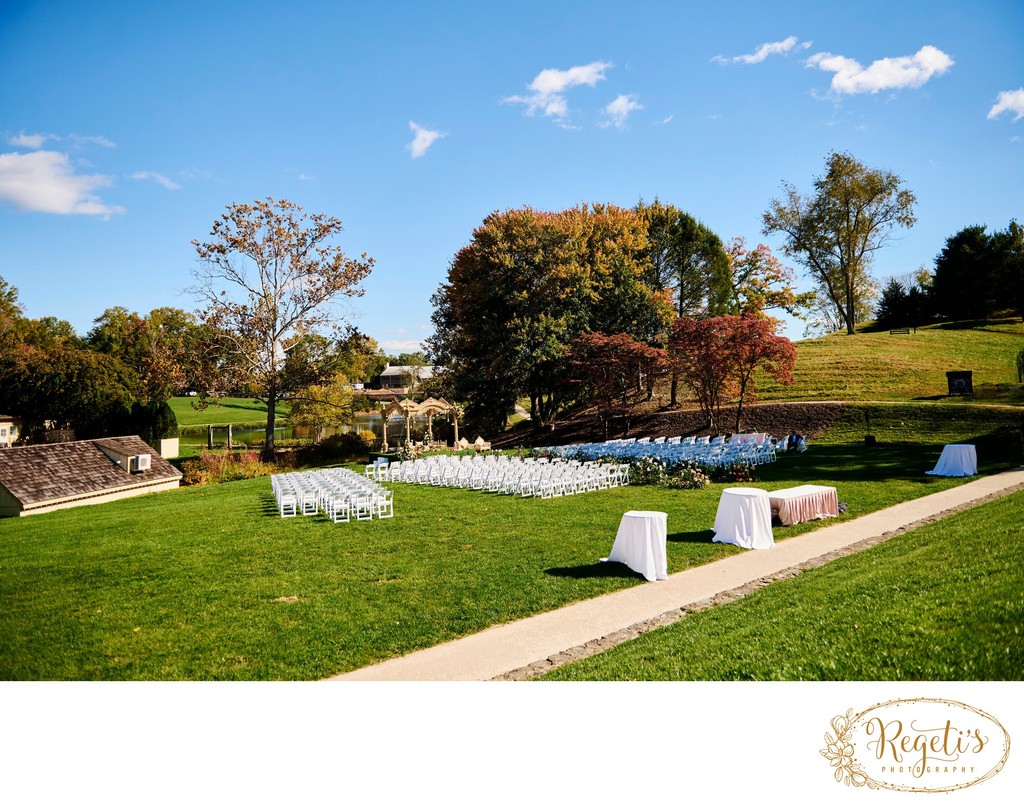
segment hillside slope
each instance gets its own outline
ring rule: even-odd
[[[892,334],[888,331],[858,333],[854,335],[837,334],[797,342],[797,359],[793,384],[784,387],[766,379],[759,383],[759,401],[869,400],[882,401],[946,400],[947,388],[946,371],[972,370],[975,394],[971,402],[1024,404],[1024,389],[1017,381],[1015,357],[1024,345],[1024,324],[1017,320],[946,323],[919,328],[909,334]]]

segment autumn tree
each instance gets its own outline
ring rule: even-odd
[[[628,433],[630,422],[637,408],[646,397],[654,378],[664,372],[667,366],[667,354],[665,350],[637,340],[624,333],[609,335],[598,333],[584,333],[577,337],[571,348],[571,362],[572,374],[581,384],[580,396],[595,406],[607,440],[613,420],[620,417],[624,423],[624,433]]]
[[[779,309],[795,316],[800,316],[809,305],[813,297],[813,292],[796,293],[796,277],[793,269],[782,264],[767,245],[761,244],[752,249],[747,249],[745,239],[737,237],[730,242],[727,251],[729,262],[729,313],[740,315],[763,312]]]
[[[433,296],[435,333],[426,345],[435,362],[446,368],[457,400],[466,402],[466,416],[482,430],[499,430],[521,397],[529,397],[532,420],[536,428],[551,427],[568,396],[565,384],[569,346],[579,334],[588,331],[623,332],[644,340],[661,332],[672,313],[661,296],[643,281],[646,265],[646,226],[636,212],[608,205],[592,205],[549,214],[528,208],[492,213],[474,232],[471,242],[454,256],[446,281]]]
[[[757,315],[724,315],[704,318],[680,318],[673,324],[669,347],[670,360],[678,365],[682,377],[693,392],[698,406],[713,433],[721,426],[721,408],[734,400],[737,404],[736,430],[739,430],[744,402],[750,400],[755,390],[755,372],[760,369],[782,383],[789,383],[795,359],[795,349],[790,341],[776,334],[777,320]]]
[[[311,385],[299,390],[291,400],[290,423],[305,426],[313,431],[314,442],[321,442],[328,427],[339,429],[351,421],[353,414],[353,394],[347,378],[339,373],[325,383]]]
[[[734,363],[732,372],[735,378],[736,394],[736,413],[735,432],[741,431],[743,405],[755,401],[757,374],[764,374],[786,386],[793,381],[792,371],[796,360],[796,349],[790,340],[777,334],[778,321],[771,318],[754,314],[747,314],[732,323],[733,332],[731,341]]]
[[[814,194],[803,198],[792,184],[784,183],[785,199],[772,199],[763,217],[765,235],[779,233],[785,238],[783,252],[803,265],[817,285],[817,301],[834,307],[834,318],[844,324],[849,335],[855,333],[858,312],[863,309],[863,290],[871,288],[870,271],[874,254],[889,242],[897,228],[910,227],[915,223],[914,208],[916,198],[897,175],[888,171],[870,168],[847,153],[831,152],[826,161],[826,173],[814,181]]]
[[[349,258],[333,241],[343,229],[339,219],[323,214],[307,214],[295,203],[270,198],[250,204],[231,204],[212,227],[210,242],[193,241],[199,260],[192,291],[204,305],[199,316],[219,337],[213,346],[223,360],[207,366],[217,373],[205,383],[204,396],[241,380],[251,384],[257,398],[267,405],[264,457],[273,459],[277,405],[282,395],[324,379],[325,369],[311,362],[291,358],[288,351],[305,336],[344,320],[329,305],[340,298],[362,295],[360,284],[370,272],[374,261],[364,254],[358,259]]]

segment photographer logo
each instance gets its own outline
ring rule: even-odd
[[[832,732],[825,732],[825,747],[819,751],[833,767],[836,781],[851,786],[914,792],[948,792],[976,785],[992,777],[1002,769],[1008,757],[1010,742],[1008,733],[994,717],[967,704],[943,699],[922,698],[883,702],[856,714],[851,709],[831,720]]]

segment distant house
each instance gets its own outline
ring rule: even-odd
[[[21,516],[113,500],[178,487],[182,474],[136,435],[92,440],[15,447],[0,452],[0,517]]]
[[[21,419],[14,416],[0,414],[0,449],[9,448],[14,445],[18,438],[23,425]]]
[[[393,365],[388,364],[378,377],[378,382],[381,389],[412,391],[422,383],[433,377],[434,373],[434,367],[429,365],[417,367],[406,365]]]

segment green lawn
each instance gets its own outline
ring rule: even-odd
[[[793,400],[901,401],[922,400],[946,400],[947,389],[946,370],[972,370],[975,395],[970,402],[1024,404],[1024,388],[1017,381],[1014,358],[1024,345],[1024,322],[1002,320],[998,321],[951,323],[927,326],[907,335],[892,335],[887,331],[858,333],[854,335],[837,334],[797,342],[797,358],[793,384],[783,387],[769,380],[760,383],[760,401]]]
[[[211,401],[204,410],[197,409],[198,398],[184,397],[173,397],[169,402],[180,426],[205,425],[250,424],[261,425],[266,423],[266,405],[252,399],[226,397],[215,403]],[[290,410],[286,403],[279,403],[276,412],[280,426],[286,421]]]
[[[695,614],[598,655],[570,664],[545,676],[550,680],[703,680],[1014,680],[1024,680],[1024,566],[1020,563],[1024,521],[1024,491],[893,538],[880,545],[772,585],[738,601]]]
[[[545,501],[450,489],[396,485],[395,519],[335,525],[318,518],[278,519],[266,478],[184,490],[0,522],[0,679],[312,679],[328,676],[589,597],[639,584],[641,579],[621,567],[598,563],[609,552],[621,514],[629,509],[658,509],[669,513],[668,571],[676,572],[743,550],[709,541],[721,484],[698,492],[632,487]],[[808,452],[762,467],[765,488],[818,482],[836,485],[851,518],[888,505],[960,484],[963,480],[926,477],[947,437],[920,438],[922,442],[867,447],[854,443],[814,443]],[[981,472],[988,473],[1021,463],[1019,441],[1001,438],[979,444]],[[815,528],[807,524],[776,530],[778,540]]]

